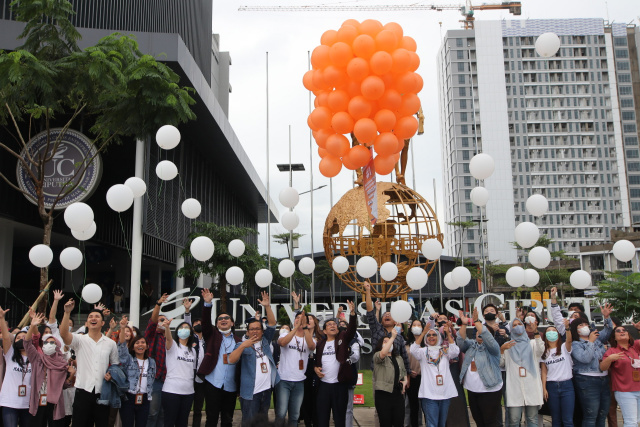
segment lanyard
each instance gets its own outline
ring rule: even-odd
[[[28,371],[30,362],[28,360],[27,363],[25,367],[23,368],[22,369],[22,377],[21,384],[24,385],[25,385],[24,382],[26,375]]]
[[[302,359],[302,355],[304,351],[304,347],[305,339],[303,336],[302,344],[302,348],[299,347],[299,342],[296,336],[294,336],[294,337],[296,344],[296,348],[299,353],[301,361]]]
[[[138,386],[137,391],[137,393],[140,393],[141,389],[141,385],[142,377],[144,372],[145,362],[146,364],[146,360],[147,359],[143,360],[143,364],[140,366],[138,362],[135,363],[137,363],[140,370]]]

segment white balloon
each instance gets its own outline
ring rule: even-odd
[[[345,273],[349,269],[350,265],[348,259],[342,256],[338,256],[333,259],[332,265],[333,269],[336,273],[341,274]]]
[[[227,281],[230,285],[237,285],[241,284],[244,279],[244,274],[243,270],[239,267],[235,266],[231,266],[227,271],[226,270],[225,277]]]
[[[369,256],[364,256],[359,259],[356,264],[356,270],[359,275],[365,278],[369,278],[375,275],[377,271],[378,267],[377,263],[375,259]]]
[[[295,188],[291,187],[287,187],[280,192],[279,197],[280,203],[284,206],[288,208],[294,208],[298,204],[299,200],[299,193]]]
[[[215,248],[213,241],[209,238],[205,236],[199,236],[192,241],[190,245],[190,250],[192,255],[196,260],[201,261],[207,261],[213,256]]]
[[[107,203],[111,209],[117,212],[121,212],[125,211],[130,208],[133,203],[134,198],[134,194],[130,187],[122,184],[113,185],[107,192],[106,197]]]
[[[536,270],[532,269],[525,269],[524,285],[527,287],[532,287],[538,284],[540,278],[539,274]]]
[[[536,225],[530,222],[524,222],[517,225],[515,229],[515,239],[518,244],[523,248],[529,248],[535,245],[540,237],[539,229]]]
[[[199,201],[194,198],[191,198],[184,200],[181,206],[182,213],[188,218],[193,219],[197,218],[201,212],[201,205]]]
[[[473,204],[480,207],[485,207],[489,199],[489,193],[487,189],[483,187],[476,187],[471,190],[470,197]]]
[[[636,253],[636,249],[633,243],[627,240],[618,240],[613,246],[612,250],[614,257],[618,260],[622,262],[627,262],[633,259]]]
[[[32,247],[29,252],[29,258],[32,264],[39,268],[43,268],[49,266],[53,259],[53,253],[50,247],[44,244],[39,244]]]
[[[90,226],[87,230],[81,231],[71,230],[71,233],[77,240],[84,241],[88,240],[94,236],[97,230],[97,226],[93,220]]]
[[[412,309],[410,304],[406,301],[402,300],[398,300],[391,304],[390,312],[391,316],[395,322],[402,323],[408,321],[411,317],[412,313]]]
[[[310,274],[314,271],[315,267],[315,262],[312,258],[308,257],[303,257],[305,258],[300,259],[298,265],[300,272],[306,275]]]
[[[156,141],[159,146],[163,149],[168,150],[175,148],[179,144],[181,137],[179,130],[175,127],[171,125],[164,125],[157,130],[156,137]]]
[[[383,280],[388,281],[392,281],[396,278],[398,273],[398,269],[396,264],[392,262],[385,262],[380,268],[380,275]]]
[[[515,287],[519,287],[524,285],[525,279],[525,270],[521,267],[515,266],[508,269],[505,276],[507,282],[510,286]]]
[[[235,257],[239,257],[242,256],[245,250],[245,245],[243,241],[239,239],[235,239],[229,243],[228,248],[230,254]]]
[[[90,227],[94,219],[94,214],[92,209],[88,204],[77,202],[70,205],[65,209],[64,216],[65,223],[71,230],[80,231],[85,231]]]
[[[140,197],[145,194],[146,190],[146,183],[141,178],[135,177],[131,177],[126,180],[124,184],[131,189],[133,193],[135,198]]]
[[[295,229],[299,224],[299,218],[295,212],[291,211],[286,211],[282,216],[280,221],[282,225],[286,230],[291,231]]]
[[[474,156],[471,160],[469,164],[469,168],[470,172],[475,179],[482,180],[486,179],[491,176],[495,169],[495,163],[492,157],[485,153],[479,153]]]
[[[174,179],[177,176],[178,172],[177,166],[172,162],[168,160],[163,160],[157,164],[156,169],[156,173],[159,178],[166,181]]]
[[[467,285],[471,279],[471,274],[467,267],[459,266],[453,269],[451,278],[456,287],[463,287]]]
[[[451,272],[450,272],[446,274],[443,279],[444,286],[448,289],[453,290],[457,289],[458,287],[453,281]]]
[[[443,247],[441,243],[436,239],[428,239],[423,242],[421,249],[423,254],[426,258],[430,260],[434,260],[439,259],[443,251]]]
[[[63,250],[60,254],[59,259],[61,264],[65,269],[69,270],[73,270],[77,269],[81,265],[83,261],[83,257],[82,253],[78,248],[72,247],[68,247]]]
[[[292,261],[288,259],[283,259],[278,265],[278,270],[280,275],[285,278],[289,278],[290,277],[294,274],[295,270],[295,263]]]
[[[550,32],[541,34],[536,40],[535,45],[535,50],[540,56],[548,58],[554,56],[558,51],[560,47],[561,42],[558,36],[555,33]]]
[[[81,293],[82,299],[86,302],[90,304],[94,304],[100,301],[102,297],[102,290],[98,284],[91,283],[84,286]]]
[[[547,267],[550,263],[551,257],[550,253],[547,248],[539,246],[532,248],[529,252],[529,262],[535,267],[539,269],[543,269]]]
[[[428,276],[427,272],[423,269],[418,267],[413,267],[407,272],[406,279],[407,284],[411,289],[416,290],[423,288],[426,284],[428,280]]]
[[[267,287],[271,284],[273,280],[273,276],[271,272],[267,269],[261,269],[256,272],[255,277],[255,281],[258,286],[262,288],[266,288]]]
[[[571,274],[570,278],[570,282],[573,287],[577,289],[585,289],[591,285],[592,280],[591,275],[587,272],[583,270],[576,270]]]
[[[528,212],[532,215],[536,217],[542,216],[546,214],[548,210],[548,201],[546,197],[540,194],[534,194],[527,199],[526,204],[526,208]]]

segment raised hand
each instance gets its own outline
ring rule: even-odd
[[[468,325],[468,321],[469,319],[467,318],[462,310],[458,310],[459,318],[464,326]]]
[[[296,331],[301,328],[302,324],[301,326],[302,319],[306,316],[302,315],[304,316],[299,316],[295,318],[293,330]]]
[[[164,292],[157,302],[159,304],[163,304],[168,298],[168,294]]]
[[[365,291],[365,292],[369,293],[371,289],[370,283],[367,281],[365,281],[363,285],[363,287]]]
[[[295,293],[297,292],[293,291],[291,292],[291,296],[293,300],[296,304],[299,304],[301,295],[300,293]]]
[[[261,305],[265,307],[269,307],[270,305],[269,295],[268,292],[264,291],[261,292],[262,299],[258,299],[258,301]]]
[[[589,341],[591,342],[595,342],[599,335],[599,333],[596,329],[596,331],[592,331],[589,336]]]
[[[54,290],[53,292],[54,300],[56,301],[60,301],[64,296],[64,295],[61,290]]]
[[[123,330],[128,324],[128,319],[126,315],[123,315],[119,323],[120,323],[120,329]]]
[[[94,304],[94,309],[98,310],[103,311],[107,308],[106,307],[105,305],[101,303],[96,303],[98,304]]]
[[[183,301],[183,307],[185,308],[185,312],[188,313],[190,312],[190,309],[192,305],[192,301],[188,298],[184,298]]]
[[[513,340],[506,342],[501,346],[501,350],[504,350],[509,349],[515,345],[517,343]]]
[[[204,289],[201,291],[201,295],[205,303],[209,304],[212,302],[213,296],[213,295],[209,289]]]
[[[474,323],[479,320],[479,318],[478,307],[475,307],[472,314],[472,319]]]
[[[351,315],[355,315],[356,313],[355,309],[355,305],[353,301],[347,300],[347,303],[349,307]]]
[[[111,318],[109,324],[109,329],[113,331],[114,330],[115,330],[117,324],[114,318]]]
[[[165,318],[165,320],[162,325],[165,329],[165,330],[170,329],[170,326],[173,319],[171,319]]]
[[[600,307],[601,312],[604,318],[608,318],[613,310],[613,306],[612,305],[607,303]]]
[[[375,303],[374,303],[376,311],[382,310],[381,309],[381,303],[379,299],[376,299]]]
[[[552,287],[550,291],[550,296],[552,300],[556,300],[557,296],[557,287]]]
[[[44,315],[39,313],[34,313],[34,314],[32,317],[31,326],[33,327],[37,327],[41,324],[44,319]],[[30,311],[30,316],[31,314],[31,309]]]
[[[71,299],[67,301],[64,306],[64,312],[67,313],[71,313],[75,307],[75,301],[72,299]]]

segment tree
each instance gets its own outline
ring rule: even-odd
[[[204,222],[194,222],[193,230],[189,235],[184,249],[181,254],[185,261],[185,266],[176,272],[177,277],[189,277],[196,280],[201,275],[207,275],[214,278],[213,290],[219,290],[221,310],[227,311],[227,293],[226,289],[227,281],[224,273],[231,267],[236,265],[244,271],[244,280],[243,285],[245,290],[248,285],[255,285],[255,273],[266,266],[265,260],[259,252],[256,244],[246,242],[247,238],[258,234],[256,229],[245,227],[225,226]],[[206,236],[213,241],[215,249],[213,256],[207,261],[199,261],[193,258],[189,249],[192,240],[200,236]],[[229,243],[236,238],[245,241],[245,250],[242,256],[236,258],[230,254],[228,248]]]
[[[288,258],[290,258],[291,257],[290,248],[289,242],[291,237],[291,233],[283,233],[279,234],[273,235],[274,241],[276,243],[286,245],[288,253]],[[303,234],[296,233],[292,233],[292,239],[294,242],[303,236]]]
[[[599,300],[603,300],[613,305],[615,309],[616,316],[622,319],[633,318],[638,318],[640,315],[640,273],[634,273],[627,275],[617,272],[613,272],[607,271],[605,280],[598,283],[599,292],[596,296]]]
[[[50,245],[51,233],[57,204],[78,187],[79,179],[97,156],[113,143],[122,143],[125,138],[148,138],[162,125],[183,123],[196,117],[189,105],[196,103],[189,93],[194,90],[178,86],[179,76],[168,67],[149,55],[142,55],[134,38],[115,33],[100,40],[95,46],[80,51],[77,44],[81,36],[69,19],[74,12],[71,3],[66,0],[16,0],[10,4],[18,20],[27,23],[20,37],[25,43],[14,52],[0,51],[0,124],[13,135],[13,141],[0,141],[0,148],[13,157],[26,170],[35,190],[38,213],[43,224],[43,244]],[[68,181],[60,184],[60,191],[51,205],[45,205],[44,194],[45,170],[53,159],[64,135],[71,126],[86,122],[94,151],[75,165],[75,171]],[[39,156],[32,156],[26,147],[33,134],[46,131],[46,147]],[[16,191],[29,195],[4,174],[0,173],[0,179]],[[48,278],[48,268],[42,268],[40,279],[40,290],[45,288]],[[53,127],[62,127],[62,133],[54,140],[50,132]]]

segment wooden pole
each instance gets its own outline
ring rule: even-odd
[[[43,290],[41,290],[39,295],[33,304],[32,303],[31,309],[35,311],[37,307],[41,301],[48,290],[53,280],[51,278]],[[17,327],[22,328],[29,324],[30,324],[30,317],[28,311],[24,316],[22,320]]]

